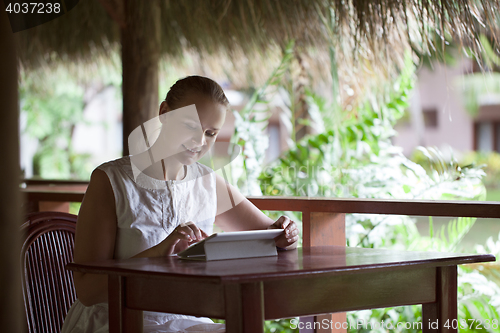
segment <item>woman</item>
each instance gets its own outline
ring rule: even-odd
[[[175,254],[212,233],[213,222],[225,231],[231,231],[274,228],[282,228],[286,231],[276,239],[276,246],[285,249],[295,249],[298,238],[298,231],[295,223],[282,215],[275,223],[246,199],[236,188],[228,184],[213,171],[197,162],[213,145],[224,122],[229,103],[221,87],[211,79],[198,76],[190,76],[176,82],[169,91],[165,100],[160,104],[159,115],[163,124],[158,138],[146,152],[105,163],[94,170],[78,216],[74,254],[74,262],[80,262],[137,257],[157,257]],[[108,332],[107,275],[75,273],[74,278],[78,298],[67,315],[62,332]],[[189,332],[224,331],[223,325],[214,323],[208,318],[150,312],[144,312],[144,332]]]

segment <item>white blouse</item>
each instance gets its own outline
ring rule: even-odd
[[[161,242],[181,223],[190,221],[195,223],[209,235],[213,233],[213,225],[217,211],[216,182],[215,173],[209,168],[198,163],[186,166],[186,175],[184,179],[177,181],[173,180],[165,181],[152,178],[141,173],[136,178],[128,156],[101,165],[97,168],[105,172],[109,179],[114,193],[117,219],[117,229],[114,258],[119,259],[129,258]],[[224,325],[213,323],[210,319],[183,315],[144,311],[144,332],[225,332]],[[68,312],[61,333],[78,332],[93,333],[108,332],[108,308],[107,303],[100,303],[89,307],[85,306],[77,299]]]

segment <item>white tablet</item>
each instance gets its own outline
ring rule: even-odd
[[[216,260],[276,255],[277,254],[274,242],[274,238],[280,235],[285,229],[267,229],[265,230],[257,230],[219,233],[215,233],[201,241],[194,244],[177,254],[181,259],[204,260]]]

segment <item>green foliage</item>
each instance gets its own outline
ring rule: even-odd
[[[500,99],[500,75],[497,70],[500,69],[500,57],[498,53],[498,47],[495,43],[496,39],[490,41],[486,35],[482,34],[479,36],[480,44],[480,54],[476,54],[471,50],[468,51],[481,68],[482,73],[469,74],[461,76],[455,83],[459,91],[461,91],[461,95],[465,104],[465,108],[469,113],[473,117],[477,115],[481,104],[488,103],[497,103]]]
[[[421,305],[414,305],[412,306],[383,309],[364,310],[355,312],[351,312],[347,315],[349,323],[352,323],[348,329],[348,333],[353,333],[357,332],[362,333],[369,333],[373,332],[378,333],[394,332],[417,333],[423,331],[416,326],[409,329],[405,328],[397,328],[397,323],[418,323],[422,321]],[[363,323],[357,328],[354,327],[356,323]]]
[[[490,41],[486,35],[482,34],[479,37],[481,43],[483,54],[483,59],[488,68],[500,67],[500,57],[498,53],[498,49],[497,48],[497,52],[495,52],[494,47],[494,42],[497,41],[495,37],[493,41]]]
[[[26,118],[25,132],[38,141],[38,147],[33,160],[34,175],[44,178],[88,178],[89,173],[86,169],[86,162],[89,156],[74,153],[71,148],[72,135],[76,124],[83,122],[83,88],[62,70],[52,76],[46,77],[43,82],[35,75],[23,74],[20,86],[21,112]]]
[[[480,331],[495,332],[500,332],[500,287],[492,281],[487,279],[484,275],[477,271],[468,271],[465,269],[459,269],[458,283],[459,317],[461,325],[461,332],[476,332]],[[495,329],[494,325],[495,320],[497,324]],[[480,324],[478,319],[482,320]],[[496,270],[499,269],[497,264]]]
[[[407,198],[412,199],[418,198],[437,199],[458,197],[466,193],[470,193],[470,199],[484,197],[484,189],[480,181],[483,173],[476,168],[460,168],[454,160],[429,175],[421,166],[403,156],[400,148],[393,146],[390,140],[395,133],[393,127],[408,107],[408,97],[413,87],[413,64],[408,56],[407,64],[394,84],[388,84],[385,94],[378,99],[371,98],[355,110],[342,112],[342,122],[336,125],[330,117],[335,111],[336,103],[328,103],[322,98],[308,92],[310,109],[319,114],[323,122],[319,125],[323,131],[316,135],[309,136],[298,142],[277,161],[266,167],[259,178],[263,195],[347,197]],[[440,158],[439,150],[421,148],[426,153],[431,151]],[[468,192],[462,192],[463,188],[467,188]]]
[[[294,329],[290,328],[292,327],[291,319],[280,319],[282,320],[266,321],[265,324],[265,333],[298,333],[300,329]]]
[[[476,218],[464,217],[451,220],[446,226],[444,224],[439,230],[435,231],[433,229],[433,221],[432,217],[429,217],[429,236],[427,237],[419,235],[418,233],[413,235],[413,238],[409,239],[407,249],[413,251],[430,251],[453,252],[460,250],[458,247],[463,238],[470,230],[476,221]]]
[[[452,66],[457,63],[457,56],[459,53],[456,43],[453,42],[453,38],[448,34],[445,36],[441,36],[437,30],[426,40],[430,47],[424,48],[411,43],[412,50],[418,57],[422,65],[432,69],[436,62]],[[422,49],[426,49],[426,51],[421,51]]]
[[[88,179],[93,166],[89,163],[90,155],[77,153],[72,149],[72,141],[73,133],[77,124],[86,124],[82,114],[89,96],[89,88],[93,83],[104,88],[111,85],[117,87],[121,86],[121,72],[114,70],[112,63],[83,66],[79,66],[75,69],[59,66],[50,71],[45,70],[37,71],[22,71],[19,86],[20,93],[21,119],[23,131],[38,143],[36,152],[33,161],[34,176],[55,179]],[[118,62],[116,55],[109,62]]]
[[[408,107],[408,97],[413,87],[413,65],[409,59],[395,84],[388,84],[384,94],[378,98],[370,98],[358,108],[349,112],[338,109],[336,102],[329,103],[323,98],[307,91],[310,114],[320,133],[306,137],[298,142],[277,161],[265,167],[258,178],[263,195],[346,197],[380,198],[484,200],[485,192],[481,179],[485,171],[474,165],[459,165],[455,159],[446,160],[438,149],[420,147],[421,160],[425,167],[406,158],[398,147],[394,147],[390,140],[394,132],[393,127]],[[355,214],[347,214],[346,220],[347,245],[354,246],[395,248],[410,250],[457,251],[460,242],[476,221],[471,218],[459,218],[449,222],[447,226],[435,231],[430,219],[430,237],[421,236],[415,227],[414,220],[409,217]],[[374,324],[383,320],[395,325],[399,322],[418,322],[422,320],[420,306],[413,306],[353,312],[348,313],[348,322],[355,322],[360,319]],[[473,282],[467,287],[460,285],[464,290],[468,288],[479,298],[464,296],[461,304],[461,315],[485,319],[487,315],[497,316],[489,302],[491,298],[481,293],[481,286]],[[341,114],[341,121],[337,122],[334,118]],[[460,274],[467,278],[466,271]]]
[[[276,92],[293,56],[293,50],[294,44],[292,40],[287,46],[282,59],[280,63],[267,80],[263,86],[255,91],[248,102],[240,112],[233,111],[235,118],[235,130],[231,139],[231,143],[242,145],[242,157],[235,160],[230,166],[230,172],[233,182],[238,184],[239,189],[246,195],[261,195],[260,189],[256,182],[262,167],[266,150],[269,144],[268,137],[262,134],[266,127],[270,116],[269,107],[269,101]]]
[[[469,166],[479,166],[483,168],[485,172],[485,176],[483,179],[485,186],[490,189],[496,189],[500,188],[500,154],[496,152],[484,152],[476,151],[474,152],[469,152],[462,157],[462,164]]]
[[[480,107],[484,100],[491,100],[493,97],[496,102],[500,99],[500,73],[494,72],[490,73],[479,73],[463,76],[456,80],[455,84],[460,92],[465,104],[465,108],[469,113],[473,117],[477,115]]]
[[[466,320],[468,324],[467,329],[462,329],[461,332],[474,332],[479,331],[500,332],[500,267],[499,263],[500,257],[500,233],[495,240],[491,237],[487,239],[485,246],[481,245],[476,246],[477,253],[489,253],[495,255],[497,259],[497,262],[482,263],[460,266],[458,279],[459,283],[458,295],[459,301],[459,318]],[[478,322],[472,322],[478,318],[482,318],[484,330],[476,329]],[[484,324],[485,320],[489,320],[490,328],[487,328]],[[493,327],[493,320],[496,320],[497,326]],[[471,323],[475,323],[471,329]]]

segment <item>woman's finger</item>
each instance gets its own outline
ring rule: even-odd
[[[177,238],[182,239],[180,240],[185,240],[189,242],[193,240],[192,239],[191,235],[186,232],[183,230],[177,230]]]
[[[298,230],[295,230],[291,232],[287,234],[286,233],[286,238],[288,242],[292,242],[295,240],[293,239],[298,239]]]
[[[286,227],[290,224],[290,220],[287,216],[283,216],[279,219],[283,218],[282,219],[280,226],[282,229],[286,229]]]
[[[202,229],[200,229],[202,236],[203,239],[209,237],[209,235],[205,233]]]
[[[192,231],[194,235],[194,240],[202,240],[203,238],[200,230],[197,225],[193,223],[188,226]]]
[[[290,220],[290,222],[287,226],[285,230],[285,233],[286,239],[288,243],[292,243],[298,240],[299,231],[295,223],[295,222]]]
[[[191,241],[195,239],[195,235],[191,228],[188,226],[187,225],[183,226],[179,225],[176,229],[177,233],[184,236],[180,238],[190,241]]]
[[[294,221],[290,221],[290,223],[286,226],[285,230],[286,234],[292,233],[294,230],[298,230],[296,223]]]

